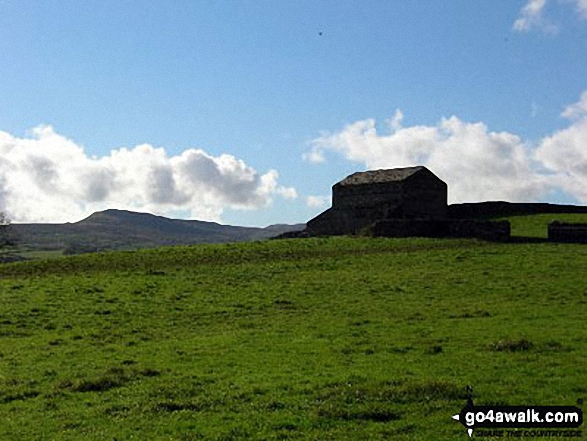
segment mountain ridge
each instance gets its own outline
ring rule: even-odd
[[[284,232],[302,230],[306,224],[289,225],[285,224],[270,225],[264,228],[227,225],[207,221],[174,219],[148,213],[125,210],[109,209],[93,213],[76,223],[49,224],[45,223],[28,224],[24,223],[11,225],[21,249],[32,250],[61,250],[67,254],[92,251],[131,249],[149,248],[168,245],[189,245],[205,243],[217,243],[238,242],[268,239]]]

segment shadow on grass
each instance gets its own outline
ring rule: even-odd
[[[127,383],[138,380],[142,377],[152,377],[160,375],[159,371],[151,369],[135,370],[128,370],[118,367],[109,368],[105,373],[94,378],[73,380],[66,379],[61,381],[58,386],[59,389],[67,389],[73,392],[101,392],[123,386]]]
[[[319,417],[341,420],[360,420],[376,422],[386,422],[402,419],[402,414],[397,410],[397,406],[403,406],[415,403],[427,403],[433,401],[460,401],[466,398],[466,391],[455,384],[439,380],[432,381],[408,382],[397,381],[369,383],[365,382],[339,382],[328,385],[317,397],[317,413]]]
[[[549,242],[547,238],[540,237],[524,236],[511,236],[509,240],[509,243],[545,243]]]

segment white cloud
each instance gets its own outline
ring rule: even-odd
[[[312,149],[308,152],[305,152],[302,156],[303,159],[309,162],[316,164],[322,163],[326,162],[326,158],[324,157],[323,152],[316,149]]]
[[[580,100],[576,103],[569,106],[562,112],[561,116],[565,118],[571,119],[575,119],[587,116],[587,91],[584,91],[581,96]]]
[[[581,18],[587,18],[587,0],[575,0],[576,8],[577,12],[583,17]]]
[[[561,188],[566,192],[573,195],[583,202],[587,202],[587,116],[576,121],[569,127],[543,139],[536,152],[536,158],[556,175],[553,176],[557,186]]]
[[[108,156],[89,158],[81,146],[57,133],[49,125],[33,129],[31,138],[19,138],[0,131],[0,209],[7,211],[15,222],[58,222],[78,220],[97,210],[113,208],[148,211],[158,214],[186,211],[195,219],[219,220],[224,208],[243,209],[260,208],[270,203],[273,195],[289,198],[297,196],[295,189],[277,186],[278,174],[274,169],[262,175],[241,160],[227,154],[214,157],[199,149],[189,149],[176,156],[169,157],[164,149],[145,144],[134,147],[112,150]]]
[[[392,131],[397,131],[402,128],[402,124],[404,116],[402,111],[400,109],[396,109],[394,116],[387,121]]]
[[[321,208],[326,206],[330,203],[330,199],[332,199],[328,196],[319,196],[309,195],[306,199],[306,203],[309,208]]]
[[[527,31],[534,27],[542,28],[545,24],[542,14],[547,0],[528,0],[528,3],[521,9],[520,16],[514,23],[513,29],[517,31]]]
[[[558,186],[566,192],[574,195],[582,201],[587,201],[587,91],[584,91],[578,102],[566,107],[561,116],[572,121],[570,126],[543,139],[536,151],[536,158],[546,167],[553,172]]]
[[[515,21],[513,25],[513,30],[521,32],[526,32],[535,28],[547,33],[555,34],[559,31],[559,27],[544,17],[544,11],[547,4],[547,0],[528,0],[526,4],[520,11],[520,15]],[[582,19],[587,19],[587,0],[567,0],[566,3],[574,3],[575,10]]]
[[[347,125],[342,131],[334,134],[324,134],[313,141],[312,149],[320,154],[327,150],[333,150],[353,161],[365,163],[370,167],[382,167],[388,164],[410,164],[425,161],[431,152],[431,147],[436,141],[438,134],[435,127],[417,126],[399,129],[389,135],[380,135],[376,132],[374,119],[367,119]]]
[[[298,197],[298,193],[294,187],[285,187],[279,186],[281,187],[276,188],[275,193],[286,199],[295,199]]]
[[[329,150],[337,152],[349,160],[362,164],[368,169],[387,168],[426,165],[449,185],[449,203],[488,200],[535,201],[558,188],[587,203],[587,113],[584,106],[587,101],[587,91],[578,103],[568,107],[562,114],[577,119],[567,128],[557,132],[539,142],[536,149],[516,135],[506,132],[491,132],[485,124],[466,122],[455,116],[440,121],[434,126],[401,127],[389,133],[378,133],[373,119],[356,122],[333,134],[324,134],[313,141],[312,148],[319,153]]]

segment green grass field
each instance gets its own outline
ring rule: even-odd
[[[33,251],[21,251],[17,254],[28,260],[41,260],[59,258],[64,256],[63,251],[53,250],[49,251],[39,250]]]
[[[471,240],[334,238],[274,241],[97,254],[0,266],[0,440],[237,440],[256,439],[279,440],[416,440],[469,439],[463,427],[450,418],[465,405],[466,385],[473,386],[476,404],[574,405],[587,397],[587,331],[584,323],[587,303],[587,246],[563,244],[494,244]]]
[[[512,236],[517,236],[541,238],[547,238],[547,225],[556,220],[563,222],[576,223],[587,223],[587,214],[577,214],[563,213],[559,214],[553,213],[547,214],[532,215],[520,216],[514,216],[502,218],[499,220],[508,220],[511,225],[511,232]]]

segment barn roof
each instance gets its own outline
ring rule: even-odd
[[[416,166],[414,167],[399,168],[389,169],[385,169],[354,173],[348,176],[337,184],[342,186],[391,182],[397,182],[402,181],[418,172],[422,170],[428,170],[422,166]]]

